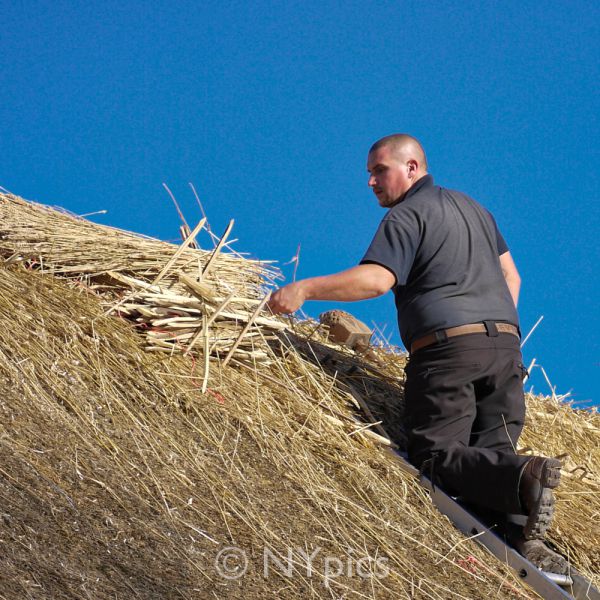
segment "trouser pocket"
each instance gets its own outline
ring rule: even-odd
[[[517,367],[519,370],[521,374],[521,380],[524,381],[529,375],[529,373],[527,369],[522,362],[518,361],[517,362]]]

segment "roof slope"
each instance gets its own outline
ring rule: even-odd
[[[431,505],[425,492],[402,469],[376,435],[358,431],[356,396],[402,440],[398,420],[402,390],[401,357],[380,353],[380,363],[373,365],[327,344],[311,324],[296,324],[295,331],[276,335],[268,323],[250,325],[244,351],[235,351],[227,367],[221,363],[234,344],[216,342],[223,330],[243,332],[261,294],[260,276],[272,278],[273,272],[232,254],[220,254],[206,278],[205,324],[216,311],[222,295],[235,293],[230,315],[215,317],[206,340],[184,356],[190,338],[175,342],[170,352],[149,352],[148,323],[140,332],[139,313],[106,315],[106,308],[122,298],[141,306],[141,288],[122,284],[112,274],[152,282],[177,248],[98,226],[7,196],[0,198],[0,251],[7,260],[0,268],[0,412],[0,501],[0,598],[429,598],[536,597],[503,566],[458,532]],[[599,565],[599,417],[539,398],[529,398],[531,410],[524,443],[557,454],[569,449],[567,468],[584,467],[566,478],[559,495],[557,525],[552,534],[580,571],[592,578]],[[180,275],[191,255],[200,269],[211,260],[211,252],[189,249],[173,269]],[[165,278],[164,289],[182,281],[176,276]],[[79,240],[71,233],[81,227],[87,228]],[[132,270],[132,253],[142,265]],[[228,546],[240,549],[227,559]]]

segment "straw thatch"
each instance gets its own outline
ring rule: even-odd
[[[277,276],[273,269],[225,251],[183,250],[160,281],[154,283],[177,250],[175,246],[106,228],[7,195],[0,197],[0,252],[6,261],[0,268],[0,377],[1,381],[0,470],[0,598],[531,598],[536,596],[509,570],[455,530],[390,453],[383,435],[387,431],[401,445],[402,357],[378,350],[379,362],[369,362],[327,342],[315,323],[298,323],[282,332],[282,321],[256,313],[265,292],[263,285]],[[600,566],[598,451],[600,417],[540,398],[529,398],[530,412],[524,444],[552,455],[569,451],[552,538],[582,572],[592,578]],[[181,312],[192,301],[191,337],[173,341],[167,352],[148,352],[156,344],[147,334],[161,319],[187,315],[143,314],[159,306]],[[248,571],[237,579],[235,556],[220,565],[232,578],[223,577],[215,562],[230,545],[246,551]],[[265,551],[294,564],[288,575],[272,565],[266,577],[262,567]],[[168,296],[168,307],[156,302],[156,296]],[[369,414],[383,424],[366,426]],[[222,330],[228,330],[227,342],[219,345]]]

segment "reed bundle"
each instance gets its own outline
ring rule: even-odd
[[[101,294],[102,301],[109,311],[131,319],[145,336],[149,351],[191,353],[224,358],[227,363],[232,358],[249,361],[265,361],[267,357],[264,347],[274,333],[286,328],[281,322],[258,315],[265,285],[277,278],[277,271],[266,264],[223,251],[230,226],[216,247],[210,251],[193,248],[196,237],[204,225],[202,220],[180,247],[113,228],[94,224],[63,211],[27,202],[14,195],[0,195],[0,253],[9,263],[20,262],[48,273],[74,279]]]

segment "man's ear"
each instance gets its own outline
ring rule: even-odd
[[[414,176],[417,172],[419,167],[418,162],[414,159],[410,159],[407,161],[408,173],[409,177],[410,177]]]

